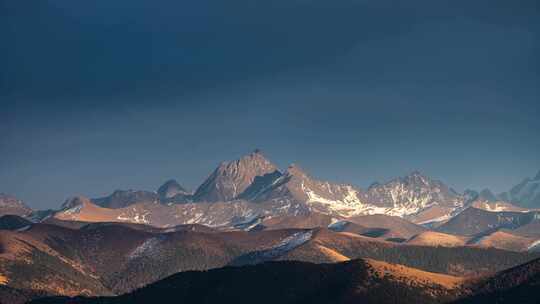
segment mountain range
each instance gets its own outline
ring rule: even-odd
[[[74,201],[87,202],[74,207],[72,199],[65,203],[63,208],[54,215],[60,219],[85,220],[93,218],[111,221],[125,221],[163,226],[196,223],[212,226],[233,226],[241,223],[264,218],[268,219],[278,216],[293,216],[315,214],[329,215],[335,221],[363,215],[382,214],[401,217],[415,223],[426,225],[439,225],[469,207],[474,207],[491,211],[524,211],[529,209],[521,206],[534,204],[520,199],[515,205],[512,200],[500,200],[487,189],[480,192],[468,190],[463,193],[457,192],[440,181],[430,178],[416,171],[406,176],[393,179],[383,184],[375,183],[364,190],[349,184],[338,184],[319,180],[312,177],[297,165],[291,165],[283,171],[266,158],[259,149],[235,161],[221,163],[192,194],[174,180],[169,180],[156,191],[126,190],[117,190],[109,196],[95,199],[78,198]],[[526,179],[528,186],[521,186],[522,192],[528,193],[522,197],[531,198],[535,180]],[[98,207],[90,207],[91,203]],[[516,190],[509,193],[519,193]]]
[[[534,230],[538,217],[537,209],[524,207],[534,204],[539,177],[528,178],[505,194],[495,195],[487,189],[480,191],[467,190],[463,193],[457,192],[442,182],[426,176],[417,171],[406,176],[393,179],[385,183],[374,183],[365,190],[349,184],[338,184],[319,180],[312,177],[297,165],[291,165],[283,171],[266,158],[259,149],[237,160],[221,163],[193,193],[189,191],[173,179],[167,181],[155,191],[135,190],[116,190],[111,195],[92,199],[80,196],[67,199],[58,210],[33,211],[20,200],[4,194],[0,196],[0,214],[19,215],[33,221],[96,222],[119,222],[144,224],[160,227],[169,227],[188,224],[199,224],[220,229],[270,229],[274,227],[299,228],[327,227],[332,224],[340,223],[356,223],[365,226],[371,216],[379,215],[378,226],[370,225],[368,235],[380,234],[388,239],[405,240],[422,231],[413,228],[414,233],[407,232],[404,224],[398,229],[385,229],[386,218],[399,217],[410,225],[415,224],[440,232],[472,237],[489,234],[500,229],[511,229],[513,234],[524,237],[536,237]],[[500,199],[508,196],[515,197],[514,201]],[[398,220],[394,219],[390,223],[397,224]]]
[[[209,303],[221,298],[240,303],[248,303],[242,296],[242,288],[216,283],[234,276],[243,282],[258,282],[282,287],[291,286],[290,294],[276,294],[275,301],[300,303],[333,298],[338,303],[362,302],[393,303],[401,299],[407,302],[438,303],[492,299],[494,293],[507,291],[518,295],[536,284],[539,270],[537,266],[540,255],[540,210],[536,209],[540,176],[526,179],[506,193],[496,195],[487,189],[480,191],[469,190],[459,193],[443,183],[417,172],[382,183],[374,183],[366,189],[316,179],[295,163],[282,171],[264,156],[259,149],[237,160],[220,163],[193,193],[172,178],[155,190],[117,190],[105,197],[93,198],[78,196],[69,198],[56,210],[32,210],[14,196],[0,194],[0,302],[20,303],[44,297],[35,303],[138,303],[163,295],[194,299],[202,288],[212,286],[205,299],[194,302]],[[313,280],[304,282],[277,279],[298,272],[311,275]],[[248,299],[257,296],[263,290],[249,287]],[[528,277],[519,277],[517,269],[527,269]],[[340,285],[341,289],[322,287]]]

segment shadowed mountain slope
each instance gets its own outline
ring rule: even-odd
[[[511,304],[515,303],[526,304],[535,304],[540,303],[540,259],[538,259],[501,272],[492,277],[480,281],[474,284],[470,288],[474,294],[471,296],[456,302],[456,304],[489,304],[493,303],[502,304]]]
[[[0,217],[0,230],[14,230],[21,229],[30,225],[32,222],[25,218],[15,215],[11,215],[7,214],[9,215],[4,215]]]
[[[181,299],[187,303],[254,303],[333,303],[439,303],[443,300],[451,300],[459,294],[460,278],[428,273],[400,266],[369,260],[356,260],[337,264],[314,264],[298,262],[275,262],[243,267],[227,267],[206,272],[189,272],[177,274],[129,294],[114,298],[84,299],[65,299],[53,298],[34,301],[33,303],[147,303],[151,302],[176,303]]]

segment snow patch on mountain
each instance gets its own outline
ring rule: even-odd
[[[528,246],[527,250],[530,252],[540,252],[540,239],[533,242],[533,243]]]
[[[198,213],[194,213],[190,219],[186,222],[186,224],[190,224],[201,223],[202,222],[202,218],[204,214],[201,212],[196,212]]]
[[[496,203],[492,205],[488,204],[485,205],[485,209],[486,211],[495,212],[505,211],[506,209],[505,207],[499,204]]]
[[[143,257],[151,257],[156,254],[155,253],[159,252],[159,251],[158,247],[162,240],[158,237],[153,237],[146,240],[140,245],[133,250],[128,256],[129,259],[133,259]]]
[[[310,189],[302,182],[301,187],[302,191],[306,194],[308,198],[307,203],[317,203],[321,204],[326,205],[329,209],[338,213],[343,213],[349,216],[357,214],[359,208],[363,205],[361,201],[357,198],[357,193],[351,186],[347,187],[347,193],[341,200],[337,199],[328,199],[319,195],[314,191]]]
[[[27,225],[18,229],[15,230],[18,232],[23,232],[29,230],[31,227],[31,225]]]
[[[254,228],[258,225],[262,223],[264,217],[259,215],[253,215],[246,218],[244,218],[238,221],[233,221],[232,225],[234,229],[244,230],[245,231],[249,231]]]
[[[288,236],[283,239],[277,244],[267,249],[250,252],[237,258],[231,262],[231,265],[242,265],[255,264],[275,259],[280,257],[286,254],[292,250],[297,248],[303,245],[309,241],[313,238],[313,230],[303,230],[305,231],[300,231]]]
[[[275,257],[286,253],[293,249],[297,248],[307,242],[311,239],[313,235],[313,231],[309,230],[311,231],[299,232],[295,233],[292,235],[285,238],[280,243],[268,250],[264,252],[265,257]]]
[[[117,216],[117,219],[121,221],[125,221],[134,223],[145,224],[149,224],[150,222],[147,218],[147,217],[150,213],[150,211],[146,211],[145,213],[141,214],[137,212],[134,215],[134,216],[125,215],[124,213]]]
[[[343,231],[349,222],[345,221],[338,221],[334,223],[330,223],[332,224],[328,225],[328,229],[335,231],[339,231],[337,232]]]
[[[424,201],[412,199],[410,204],[405,205],[401,204],[397,204],[393,207],[383,207],[372,204],[362,202],[359,198],[361,196],[359,192],[349,185],[344,186],[346,191],[341,199],[329,199],[319,195],[314,191],[302,184],[302,189],[306,194],[308,198],[307,203],[314,204],[323,204],[330,213],[335,213],[347,217],[362,215],[384,214],[391,216],[398,216],[403,217],[408,215],[415,214],[427,206]],[[395,196],[395,192],[391,192]]]
[[[65,210],[62,212],[67,215],[79,214],[83,207],[83,205],[82,204]]]
[[[435,218],[420,222],[416,223],[419,225],[423,225],[428,227],[434,225],[434,224],[449,220],[450,219],[455,215],[450,213],[449,214],[445,214],[436,218]]]

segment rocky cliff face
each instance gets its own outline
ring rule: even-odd
[[[119,209],[114,215],[108,211],[106,218],[112,220],[141,222],[165,226],[189,223],[196,223],[214,226],[223,226],[248,225],[257,219],[284,216],[292,216],[316,214],[330,216],[334,221],[363,215],[381,214],[401,217],[418,224],[434,227],[440,226],[470,206],[490,211],[527,211],[525,209],[511,205],[505,202],[495,201],[496,197],[487,189],[480,192],[469,190],[463,194],[457,193],[442,182],[426,176],[416,171],[406,176],[393,179],[385,183],[374,183],[366,191],[348,184],[340,184],[316,179],[296,165],[289,166],[285,171],[281,171],[257,150],[237,160],[220,164],[208,178],[198,188],[194,194],[188,192],[174,180],[168,181],[158,189],[157,193],[145,191],[115,191],[112,195],[91,201],[100,207]],[[526,199],[535,198],[539,181],[528,178],[525,182],[515,187],[508,195]],[[92,212],[99,213],[104,211],[94,207]]]
[[[338,219],[362,215],[381,214],[404,217],[412,217],[420,215],[417,222],[451,216],[464,205],[464,196],[457,194],[441,182],[429,178],[417,172],[404,177],[394,179],[384,184],[374,184],[365,191],[351,185],[333,183],[316,179],[312,177],[297,165],[291,165],[283,173],[258,151],[254,152],[235,161],[222,163],[197,190],[192,196],[174,180],[168,181],[158,189],[158,194],[141,191],[118,191],[107,197],[92,201],[101,207],[114,208],[124,208],[136,203],[141,203],[138,208],[157,209],[147,204],[158,200],[162,203],[183,203],[189,205],[171,210],[176,216],[166,221],[157,221],[162,224],[197,223],[209,225],[232,225],[249,221],[258,216],[270,217],[306,215],[312,213],[324,214]],[[149,220],[153,218],[152,212],[139,211],[147,215],[145,219]],[[217,203],[221,203],[209,209],[206,203]],[[126,217],[119,214],[120,219]]]
[[[455,207],[463,205],[463,197],[449,188],[441,182],[430,178],[416,171],[407,176],[394,179],[384,184],[374,184],[366,191],[366,200],[378,206],[399,210],[399,214],[407,215],[416,213],[433,205],[438,205],[446,207]]]
[[[276,171],[277,167],[264,157],[260,150],[255,150],[254,152],[235,161],[221,163],[214,171],[196,191],[193,197],[194,201],[210,202],[227,201],[235,199],[251,185],[257,176],[262,176]]]
[[[499,195],[499,199],[510,202],[519,206],[529,208],[540,208],[540,170],[537,175],[533,178],[527,178],[517,185],[513,187],[510,191],[503,193]]]
[[[160,199],[163,200],[170,199],[180,194],[181,195],[190,195],[190,193],[184,188],[176,181],[176,180],[173,179],[166,181],[163,185],[158,188],[157,193],[158,194]]]
[[[251,188],[241,197],[257,202],[272,201],[284,204],[303,204],[310,210],[326,214],[341,216],[345,216],[357,214],[367,208],[366,204],[361,201],[361,190],[350,185],[342,184],[337,184],[324,181],[320,181],[311,177],[297,165],[290,165],[284,174],[274,173],[258,180],[256,187]]]

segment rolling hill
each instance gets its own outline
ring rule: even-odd
[[[229,267],[203,272],[187,272],[177,274],[126,295],[112,298],[74,298],[52,298],[33,301],[32,303],[145,303],[151,302],[170,303],[178,303],[179,299],[188,303],[254,303],[338,303],[395,303],[399,302],[412,303],[440,303],[442,299],[450,300],[459,296],[461,278],[424,272],[402,266],[370,260],[357,260],[334,264],[314,264],[299,262],[271,262],[253,266]]]

